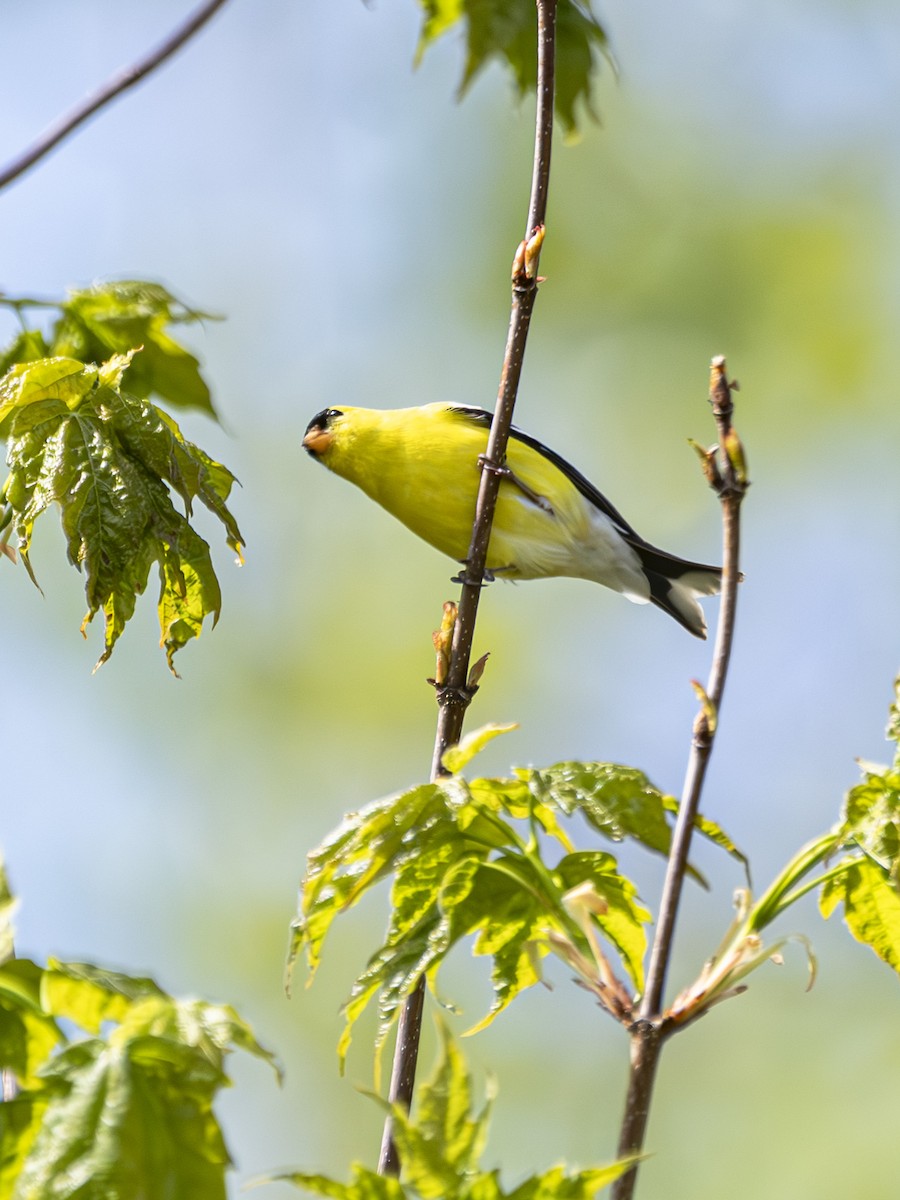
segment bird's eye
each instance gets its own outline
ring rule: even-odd
[[[328,408],[321,411],[314,416],[307,427],[306,433],[317,429],[324,430],[328,428],[334,419],[343,415],[342,411],[331,408]]]

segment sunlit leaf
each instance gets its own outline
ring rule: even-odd
[[[52,357],[13,366],[0,380],[0,425],[15,414],[20,417],[16,424],[20,431],[30,428],[53,413],[61,414],[78,406],[97,384],[98,368],[69,357]],[[47,402],[46,407],[28,415],[23,422],[21,414],[39,402]]]
[[[403,1165],[404,1182],[423,1200],[439,1200],[468,1194],[467,1184],[479,1174],[479,1161],[486,1142],[495,1088],[490,1084],[486,1101],[480,1113],[472,1112],[471,1082],[463,1056],[443,1024],[439,1023],[441,1042],[440,1058],[430,1079],[421,1086],[417,1095],[416,1116],[414,1121],[401,1112],[394,1117],[393,1133]]]
[[[487,1082],[485,1101],[478,1112],[472,1105],[472,1083],[463,1057],[446,1028],[438,1021],[441,1048],[438,1063],[430,1078],[418,1087],[413,1114],[376,1096],[371,1097],[392,1117],[392,1133],[402,1164],[402,1183],[394,1177],[378,1175],[358,1165],[353,1165],[350,1183],[341,1183],[321,1174],[282,1172],[253,1182],[285,1181],[314,1195],[340,1200],[512,1200],[555,1200],[556,1196],[573,1200],[591,1200],[598,1190],[615,1180],[638,1160],[633,1156],[606,1167],[571,1171],[559,1166],[527,1180],[508,1193],[502,1188],[497,1170],[484,1171],[479,1164],[486,1145],[496,1090],[492,1081]]]
[[[849,790],[844,803],[840,833],[844,841],[853,841],[891,875],[895,882],[900,878],[900,771],[886,770],[882,772],[868,771],[863,782]]]
[[[310,972],[314,973],[319,963],[322,944],[335,917],[358,900],[367,888],[390,873],[404,855],[410,854],[414,830],[420,828],[432,830],[436,822],[440,822],[446,810],[443,794],[434,784],[427,784],[373,803],[359,812],[349,814],[341,826],[321,845],[307,856],[307,874],[302,886],[300,912],[294,927],[290,968],[301,950],[305,951]]]
[[[225,1174],[230,1159],[211,1107],[212,1097],[225,1078],[184,1046],[143,1037],[127,1041],[94,1039],[76,1044],[58,1056],[45,1074],[50,1097],[44,1120],[17,1181],[17,1194],[59,1200],[76,1193],[87,1198],[111,1196],[160,1200],[173,1195],[189,1195],[200,1200],[225,1200]]]
[[[615,842],[630,839],[663,856],[668,856],[672,836],[667,814],[678,814],[678,801],[661,791],[639,770],[610,762],[560,762],[547,768],[516,768],[516,777],[527,785],[534,795],[568,815],[579,812],[597,832]],[[699,814],[695,819],[695,829],[747,867],[747,859],[719,825]],[[704,882],[698,871],[689,866],[688,871],[700,882]]]
[[[414,1194],[426,1200],[504,1200],[508,1196],[550,1199],[590,1200],[601,1187],[614,1181],[635,1162],[634,1157],[606,1167],[569,1172],[565,1167],[556,1167],[532,1177],[507,1194],[501,1186],[498,1172],[480,1169],[480,1160],[486,1145],[496,1088],[490,1080],[486,1089],[486,1100],[479,1113],[473,1110],[471,1082],[464,1059],[447,1031],[441,1027],[441,1056],[432,1077],[420,1089],[414,1119],[397,1106],[392,1110],[393,1132],[403,1166],[403,1179]]]
[[[184,501],[186,513],[190,517],[193,500],[198,499],[219,518],[226,531],[228,544],[236,553],[240,553],[242,542],[241,534],[226,504],[236,479],[226,467],[210,458],[200,447],[186,440],[173,419],[157,407],[128,393],[109,388],[98,395],[98,406],[104,419],[111,424],[124,448],[137,459],[154,475],[166,481]]]
[[[86,367],[75,359],[47,359],[15,367],[0,382],[0,413],[9,416],[8,462],[11,469],[4,495],[11,508],[23,563],[31,574],[30,546],[36,520],[51,507],[58,505],[70,561],[84,572],[88,610],[82,628],[101,610],[105,621],[105,647],[100,663],[108,659],[147,584],[151,565],[158,564],[161,642],[173,671],[173,655],[200,632],[207,616],[217,620],[222,599],[206,541],[189,524],[192,502],[199,499],[224,525],[227,543],[240,555],[242,536],[226,504],[235,477],[184,438],[172,420],[148,403],[116,389],[128,369],[129,353],[96,367]],[[175,509],[170,488],[183,500],[184,515]]]
[[[41,984],[43,972],[39,966],[29,960],[12,958],[0,966],[0,1068],[9,1069],[23,1087],[33,1087],[40,1070],[48,1060],[55,1047],[65,1040],[61,1031],[51,1016],[41,1006]]]
[[[419,1131],[426,1139],[441,1146],[444,1159],[460,1173],[476,1170],[486,1144],[492,1105],[497,1091],[491,1081],[488,1086],[485,1104],[477,1115],[472,1112],[471,1079],[463,1056],[445,1024],[439,1020],[438,1027],[441,1045],[440,1057],[432,1075],[420,1089],[417,1098],[416,1124]]]
[[[888,725],[886,731],[887,738],[895,743],[894,769],[900,773],[900,676],[894,681],[894,700],[890,708]]]
[[[515,772],[539,798],[552,803],[569,816],[579,811],[590,825],[604,836],[615,842],[629,838],[662,855],[667,855],[671,841],[671,830],[667,820],[663,795],[640,770],[609,763],[561,762],[545,769],[520,768]]]
[[[501,725],[497,724],[489,724],[472,731],[463,737],[459,743],[450,747],[445,751],[441,761],[446,770],[455,773],[462,771],[475,756],[491,741],[499,735],[516,730],[518,726],[514,723]]]
[[[900,973],[900,895],[888,871],[871,858],[863,857],[825,882],[820,898],[820,908],[826,919],[842,902],[844,919],[854,938],[867,945],[896,972]]]
[[[91,1027],[104,1022],[116,1023],[107,1037],[75,1042],[41,1067],[43,1119],[37,1132],[29,1124],[30,1148],[16,1163],[16,1197],[58,1200],[75,1195],[90,1200],[167,1200],[172,1196],[189,1196],[194,1200],[225,1200],[225,1172],[230,1160],[212,1104],[218,1090],[229,1083],[223,1065],[230,1050],[239,1047],[275,1065],[270,1053],[260,1046],[249,1028],[230,1007],[172,1000],[148,979],[135,979],[83,965],[51,964],[45,993],[59,1015]]]
[[[14,364],[25,363],[50,356],[50,350],[42,333],[38,330],[26,329],[19,333],[12,343],[0,355],[0,376],[5,375]]]
[[[47,1012],[74,1022],[82,1029],[93,1034],[98,1034],[104,1021],[122,1022],[135,1002],[150,997],[165,998],[165,993],[150,979],[131,976],[97,967],[91,964],[66,963],[50,959],[41,979],[41,1003]]]
[[[489,863],[468,862],[460,866],[449,879],[441,895],[441,905],[448,921],[448,947],[468,935],[476,935],[473,950],[474,954],[492,957],[491,979],[494,997],[487,1015],[468,1032],[473,1033],[485,1027],[523,991],[541,980],[540,958],[548,952],[546,930],[554,921],[549,902],[543,904],[537,887],[532,890],[522,878],[521,864],[513,862],[510,855],[502,855]]]
[[[638,1161],[638,1157],[629,1157],[603,1167],[569,1171],[563,1166],[557,1166],[542,1174],[526,1181],[507,1196],[507,1200],[590,1200],[603,1188],[616,1181]]]
[[[557,871],[568,890],[588,881],[596,894],[605,902],[606,912],[595,914],[595,921],[604,935],[617,949],[628,971],[636,992],[643,991],[643,962],[646,951],[646,936],[643,925],[651,920],[651,914],[638,902],[635,885],[618,872],[616,860],[609,854],[599,851],[581,851],[569,855],[558,864]]]
[[[160,590],[158,609],[162,645],[165,649],[170,670],[174,671],[173,656],[192,639],[200,636],[204,620],[211,615],[215,626],[221,609],[221,590],[212,565],[208,544],[193,530],[186,520],[180,518],[175,525],[175,536],[171,542],[161,539],[159,564]],[[116,615],[114,610],[106,605],[107,631]],[[112,644],[107,637],[107,648],[101,662],[111,653]]]
[[[212,1004],[199,1000],[177,1000],[168,995],[150,978],[129,975],[85,963],[66,963],[51,958],[41,980],[40,998],[48,1013],[75,1023],[88,1032],[97,1032],[105,1022],[115,1022],[126,1028],[130,1037],[144,1033],[174,1038],[198,1049],[212,1061],[221,1064],[225,1053],[236,1047],[264,1060],[278,1071],[275,1057],[258,1043],[249,1026],[230,1006]]]
[[[573,844],[559,822],[557,808],[552,804],[545,803],[528,785],[524,780],[517,778],[477,778],[467,783],[469,793],[477,803],[497,813],[520,819],[534,819],[545,833],[557,840],[566,850],[573,850]]]
[[[23,1194],[15,1188],[43,1122],[49,1097],[45,1091],[20,1091],[15,1097],[0,1104],[0,1197],[17,1199]]]
[[[258,1183],[287,1182],[313,1195],[328,1197],[334,1200],[406,1200],[409,1194],[396,1177],[381,1175],[358,1164],[353,1164],[350,1183],[343,1184],[324,1175],[299,1172],[287,1172],[264,1176]]]
[[[372,1000],[377,997],[378,1022],[375,1039],[376,1050],[380,1049],[403,1003],[422,975],[426,975],[440,963],[449,948],[438,912],[433,908],[427,916],[403,936],[398,936],[391,924],[384,944],[370,958],[365,968],[353,984],[350,996],[343,1009],[345,1025],[338,1044],[338,1055],[342,1068],[349,1048],[353,1026]]]
[[[448,778],[381,800],[346,818],[342,826],[309,856],[299,916],[292,933],[288,970],[305,949],[311,972],[318,966],[323,941],[335,918],[384,878],[392,877],[391,916],[385,940],[356,979],[344,1010],[346,1026],[338,1047],[341,1058],[346,1054],[354,1022],[376,997],[379,1021],[376,1042],[380,1046],[406,997],[423,974],[433,986],[444,959],[462,939],[472,938],[475,955],[490,957],[493,998],[488,1014],[472,1030],[484,1027],[520,993],[541,980],[541,960],[548,952],[560,953],[566,962],[591,962],[591,936],[604,936],[618,953],[637,989],[641,988],[647,912],[638,904],[634,887],[618,874],[615,859],[604,853],[575,853],[557,818],[566,805],[546,786],[530,787],[530,774],[520,771],[520,777],[505,780]],[[598,910],[587,918],[593,932],[570,915],[565,894],[585,882],[593,887]],[[555,869],[541,858],[540,832],[546,832],[568,852]]]
[[[209,389],[200,373],[198,360],[167,333],[168,327],[177,322],[194,321],[211,316],[187,308],[162,286],[141,281],[115,281],[72,292],[60,305],[61,315],[51,337],[51,353],[73,356],[85,362],[101,363],[115,355],[142,348],[128,369],[126,386],[129,392],[142,399],[154,394],[176,407],[196,407],[214,415]]]

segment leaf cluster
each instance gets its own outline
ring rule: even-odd
[[[642,991],[648,914],[633,883],[620,873],[614,856],[602,849],[576,849],[564,822],[579,815],[593,832],[614,843],[629,839],[664,857],[669,851],[677,800],[660,792],[641,771],[614,763],[562,762],[546,768],[516,768],[510,777],[465,779],[458,773],[501,727],[484,727],[445,754],[444,767],[453,774],[382,799],[353,814],[310,855],[289,956],[289,969],[304,951],[313,976],[332,922],[384,879],[391,879],[391,914],[385,939],[355,980],[345,1007],[346,1024],[338,1049],[343,1063],[354,1022],[371,1002],[377,999],[379,1048],[406,997],[421,975],[434,989],[440,967],[453,947],[471,937],[475,955],[490,956],[493,1001],[478,1030],[542,977],[542,960],[550,953],[561,959],[610,1014],[629,1025]],[[790,934],[766,945],[762,934],[800,898],[820,888],[820,909],[827,918],[840,903],[851,932],[900,972],[900,747],[890,768],[866,765],[864,780],[847,794],[841,824],[801,849],[756,899],[748,886],[737,890],[736,915],[720,946],[659,1019],[664,1034],[693,1020],[718,1001],[743,989],[743,980],[793,940],[805,946],[812,983],[817,965],[807,938]],[[746,858],[718,825],[698,815],[695,829],[747,867]],[[900,744],[900,689],[887,727],[890,739]]]
[[[72,290],[66,299],[58,302],[0,295],[0,303],[22,316],[26,310],[48,309],[58,313],[48,332],[26,326],[0,356],[0,377],[14,365],[48,357],[70,357],[86,363],[100,363],[116,355],[126,355],[140,346],[142,354],[129,365],[128,391],[143,400],[155,394],[174,408],[193,407],[215,416],[210,390],[200,371],[199,360],[169,334],[169,326],[218,318],[183,304],[162,285],[145,281],[124,280],[99,283],[89,288]]]
[[[886,734],[896,747],[892,766],[864,765],[864,777],[846,796],[840,823],[799,850],[757,900],[742,889],[737,896],[738,913],[718,950],[708,961],[695,982],[680,994],[667,1014],[675,1024],[682,1024],[700,1014],[709,1004],[732,993],[743,978],[764,961],[778,958],[780,949],[789,941],[800,941],[806,948],[812,984],[817,966],[808,939],[797,935],[783,937],[770,946],[763,946],[762,933],[791,906],[812,891],[819,889],[819,909],[826,919],[842,906],[844,919],[853,936],[900,974],[900,683],[898,679]]]
[[[511,70],[520,98],[536,89],[537,35],[533,0],[420,0],[424,16],[416,59],[417,63],[434,41],[461,25],[464,31],[466,59],[458,94],[462,97],[477,76],[493,58],[502,62]],[[596,120],[592,102],[593,81],[601,56],[609,57],[606,33],[591,9],[590,0],[560,0],[558,9],[556,47],[556,110],[568,135],[573,136],[578,130],[580,106]]]
[[[200,633],[206,617],[218,620],[222,597],[207,543],[191,524],[193,501],[199,501],[223,524],[227,543],[240,559],[243,537],[226,503],[235,480],[230,471],[184,437],[175,421],[146,397],[152,392],[178,403],[212,409],[195,360],[163,332],[168,321],[193,319],[198,314],[174,311],[175,300],[162,288],[130,282],[76,293],[64,305],[49,342],[39,330],[23,330],[0,363],[0,435],[6,436],[9,475],[3,488],[4,522],[14,528],[24,564],[34,579],[29,552],[35,521],[54,504],[59,507],[69,560],[84,573],[88,610],[81,630],[102,610],[105,624],[105,646],[98,665],[108,659],[147,584],[151,567],[156,563],[160,580],[158,607],[161,641],[171,670],[175,653]],[[184,512],[174,507],[173,494],[180,498]],[[6,300],[11,306],[35,303]]]
[[[355,981],[345,1008],[346,1025],[339,1049],[343,1061],[354,1021],[376,996],[379,1019],[378,1045],[382,1043],[402,1001],[422,974],[433,984],[446,955],[463,939],[474,937],[474,953],[492,958],[493,1000],[488,1014],[475,1028],[484,1027],[523,991],[541,980],[541,960],[550,952],[565,961],[608,1011],[622,1020],[630,1016],[631,996],[642,991],[648,913],[639,900],[635,886],[619,872],[615,857],[604,849],[577,850],[560,820],[580,815],[594,831],[615,842],[627,838],[665,855],[672,835],[667,820],[674,801],[656,789],[641,772],[614,764],[565,762],[544,769],[518,768],[510,778],[445,777],[380,800],[347,817],[341,827],[309,855],[298,918],[294,923],[289,965],[304,951],[314,974],[331,923],[383,879],[391,877],[391,917],[385,939]],[[445,758],[458,770],[485,738],[475,734],[467,752],[458,747]],[[629,982],[623,984],[608,961],[606,947],[613,952]]]
[[[171,998],[150,979],[136,978],[86,965],[52,961],[44,968],[27,959],[8,958],[0,967],[0,1067],[14,1074],[22,1090],[0,1106],[0,1196],[5,1200],[59,1200],[76,1195],[84,1200],[157,1200],[188,1195],[197,1200],[225,1200],[225,1172],[231,1161],[212,1105],[218,1090],[229,1083],[224,1067],[227,1054],[238,1047],[276,1066],[272,1055],[257,1042],[250,1028],[231,1007]],[[8,922],[0,915],[3,938],[11,945]],[[75,1026],[87,1036],[70,1037]]]
[[[290,1172],[276,1176],[312,1194],[340,1200],[591,1200],[598,1190],[621,1176],[635,1161],[632,1157],[610,1165],[569,1172],[560,1165],[527,1179],[510,1191],[503,1189],[497,1170],[484,1171],[479,1164],[486,1144],[495,1088],[490,1081],[484,1105],[479,1112],[473,1112],[472,1085],[462,1054],[440,1022],[441,1054],[432,1077],[418,1089],[415,1120],[400,1106],[391,1106],[379,1101],[391,1115],[393,1135],[403,1162],[403,1182],[355,1164],[350,1182],[344,1185],[322,1175]]]
[[[863,763],[863,780],[847,793],[840,824],[835,835],[846,856],[829,872],[822,889],[820,908],[826,918],[841,904],[845,921],[855,938],[868,946],[896,972],[900,973],[900,682],[895,681],[895,698],[890,711],[887,736],[894,744],[894,758],[890,767]]]

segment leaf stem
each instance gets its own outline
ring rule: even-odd
[[[831,854],[841,843],[841,835],[836,832],[830,832],[803,847],[786,866],[752,908],[748,916],[748,929],[759,932],[774,920],[780,913],[797,899],[817,885],[817,880],[790,890],[797,882]],[[825,879],[848,868],[845,861],[820,878]]]
[[[440,762],[446,749],[460,740],[465,714],[474,692],[468,685],[469,664],[493,518],[501,480],[496,470],[504,462],[531,318],[539,283],[537,271],[547,207],[552,141],[555,70],[557,0],[537,0],[538,49],[535,145],[531,192],[525,236],[514,261],[511,313],[497,399],[481,476],[446,682],[438,691],[439,711],[432,764],[432,780],[446,774]],[[409,1110],[416,1069],[424,980],[420,979],[405,1003],[400,1017],[388,1100]],[[384,1130],[378,1170],[383,1175],[399,1175],[400,1163],[389,1117]]]
[[[843,875],[853,866],[857,864],[860,860],[856,858],[849,858],[844,860],[831,869],[809,880],[784,896],[779,907],[779,913],[794,904],[808,893]]]
[[[43,158],[85,121],[114,99],[138,83],[178,50],[223,6],[226,0],[207,0],[182,25],[177,28],[161,43],[129,67],[122,69],[103,85],[44,131],[33,144],[17,156],[0,171],[0,190],[23,174]]]
[[[718,454],[707,456],[708,476],[721,501],[723,536],[723,564],[721,608],[711,669],[705,695],[708,699],[695,720],[690,754],[661,898],[659,917],[651,954],[646,987],[631,1034],[631,1068],[618,1150],[620,1156],[642,1152],[657,1066],[665,1034],[660,1028],[665,980],[671,956],[676,919],[695,820],[715,736],[734,638],[739,572],[740,532],[740,507],[748,485],[741,447],[732,424],[733,402],[722,356],[712,360],[709,397],[718,433]],[[612,1200],[632,1200],[639,1170],[637,1164],[614,1184]]]

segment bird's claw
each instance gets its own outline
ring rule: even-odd
[[[463,586],[473,586],[484,587],[495,581],[495,572],[487,568],[484,569],[481,581],[473,580],[468,574],[467,566],[464,564],[463,570],[451,578],[451,582]]]
[[[533,503],[550,516],[554,515],[553,507],[547,498],[537,493],[520,479],[515,474],[507,464],[499,465],[489,460],[484,454],[478,456],[478,464],[482,469],[507,480],[516,487]]]

